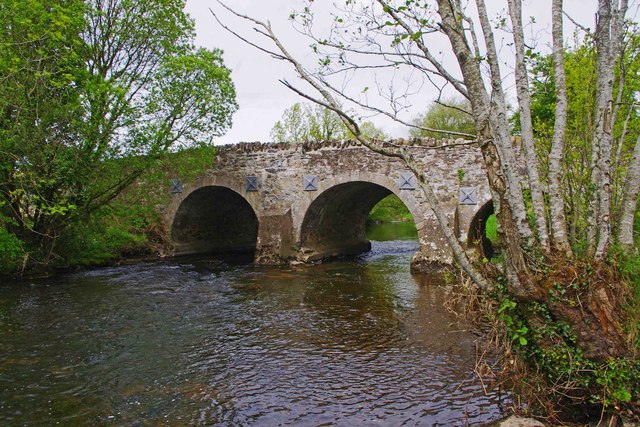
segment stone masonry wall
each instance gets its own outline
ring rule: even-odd
[[[331,242],[315,242],[309,229],[313,225],[336,228],[336,223],[319,217],[335,215],[333,211],[342,213],[345,221],[361,222],[361,213],[350,219],[349,204],[371,203],[392,192],[400,197],[412,214],[418,230],[420,249],[413,260],[416,265],[433,263],[448,264],[452,262],[450,250],[441,233],[432,212],[419,189],[400,189],[401,176],[408,172],[401,161],[380,155],[353,141],[335,141],[322,143],[278,144],[245,143],[220,147],[216,161],[203,177],[193,183],[185,184],[182,193],[176,194],[166,212],[167,226],[170,231],[179,208],[190,194],[208,186],[224,187],[241,195],[252,208],[259,222],[256,261],[262,263],[278,263],[293,259],[304,260],[316,259],[338,254],[350,250],[338,240]],[[436,141],[428,139],[406,141],[398,140],[390,143],[406,145],[421,165],[442,206],[459,235],[461,242],[465,243],[472,218],[481,207],[491,199],[480,151],[477,146],[461,140]],[[459,204],[461,187],[475,189],[475,204]],[[361,245],[361,237],[343,235],[346,245]],[[246,177],[256,177],[258,191],[248,191]],[[305,178],[315,177],[315,191],[305,191]],[[346,206],[330,206],[334,202]],[[326,197],[319,197],[331,188]],[[315,201],[314,209],[309,210]]]

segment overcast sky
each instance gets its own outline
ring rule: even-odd
[[[229,20],[229,25],[247,35],[253,36],[249,26],[223,12],[214,0],[187,0],[186,11],[196,20],[197,44],[210,48],[218,47],[224,50],[224,62],[231,69],[237,92],[237,98],[240,108],[233,118],[233,127],[227,134],[215,140],[216,144],[260,141],[265,142],[270,140],[269,133],[276,121],[280,119],[286,108],[302,100],[278,81],[283,78],[295,83],[300,83],[289,65],[274,59],[237,39],[219,26],[209,11],[210,6]],[[269,19],[274,29],[289,46],[292,52],[304,59],[310,59],[309,41],[293,31],[288,16],[303,3],[299,0],[227,0],[236,10],[263,20]],[[536,36],[543,47],[550,38],[550,0],[525,0],[525,9],[523,16],[536,16]],[[588,26],[593,28],[596,0],[565,0],[565,11]],[[403,127],[383,118],[373,118],[374,123],[393,136],[403,136],[407,132]],[[425,109],[435,94],[426,91],[422,98],[432,98],[404,114],[406,119],[413,117]],[[318,13],[331,13],[333,0],[315,0],[314,5]],[[504,8],[505,1],[489,0],[487,5],[494,8],[493,15]],[[508,79],[509,69],[502,69]],[[503,45],[503,51],[509,49]]]

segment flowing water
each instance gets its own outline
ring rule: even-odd
[[[374,241],[372,252],[358,257],[309,266],[261,267],[234,260],[183,259],[91,270],[50,280],[3,284],[0,288],[0,425],[346,425],[477,425],[500,418],[501,398],[496,392],[485,393],[472,372],[476,359],[475,340],[480,338],[444,310],[445,290],[425,277],[410,275],[409,262],[418,245],[415,240]],[[413,238],[414,234],[387,228],[375,229],[370,238]]]

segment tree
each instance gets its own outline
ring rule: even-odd
[[[552,226],[560,227],[566,224],[569,238],[565,243],[582,251],[587,237],[587,216],[581,213],[589,210],[589,197],[591,185],[590,142],[593,131],[593,116],[595,109],[596,54],[592,34],[585,34],[582,39],[576,39],[575,45],[560,52],[559,58],[566,64],[566,75],[555,76],[552,55],[533,55],[530,59],[532,66],[532,107],[533,129],[539,144],[539,155],[545,157],[551,146],[551,140],[559,134],[564,137],[562,148],[548,155],[549,165],[543,173],[548,173],[549,192],[557,191],[560,196],[557,200],[565,199],[566,211],[571,214],[563,221],[556,221]],[[618,243],[628,250],[633,250],[633,217],[636,211],[631,182],[635,182],[633,165],[634,153],[637,137],[640,133],[640,117],[638,113],[636,98],[639,88],[638,70],[640,66],[637,31],[629,29],[624,40],[623,53],[616,70],[614,90],[617,120],[612,118],[612,136],[614,145],[611,169],[612,181],[612,228],[618,235]],[[566,105],[555,101],[564,99],[554,92],[563,85],[566,92]],[[561,205],[554,207],[559,213],[553,215],[554,218],[563,218],[565,207]],[[560,163],[555,168],[555,175],[551,175],[553,161]]]
[[[64,169],[72,166],[75,161],[71,152],[64,148],[80,133],[71,125],[81,113],[80,95],[83,85],[82,62],[76,53],[81,45],[79,37],[84,25],[83,15],[84,5],[80,0],[56,1],[50,9],[42,2],[7,1],[0,6],[0,77],[2,81],[0,89],[0,225],[8,227],[14,240],[18,236],[24,238],[31,229],[34,238],[51,236],[51,231],[43,224],[45,216],[54,222],[68,213],[73,207],[66,199],[65,191],[58,200],[52,200],[50,188],[71,177],[63,177]]]
[[[0,6],[0,29],[4,43],[0,52],[0,78],[4,81],[0,94],[2,161],[0,168],[0,209],[5,222],[13,233],[41,251],[45,262],[54,252],[54,245],[60,234],[108,204],[167,151],[204,143],[225,132],[237,107],[234,87],[219,50],[196,49],[193,45],[193,21],[184,13],[184,0],[154,0],[143,2],[128,0],[91,0],[9,1]]]
[[[569,369],[561,360],[569,360],[571,381],[577,381],[591,393],[601,393],[588,384],[602,383],[579,367],[590,366],[594,376],[599,375],[598,363],[608,360],[615,366],[625,365],[632,351],[623,328],[627,313],[623,306],[625,286],[605,262],[611,240],[611,185],[612,131],[618,110],[613,98],[615,70],[621,59],[625,21],[628,5],[626,0],[599,0],[596,29],[593,35],[596,67],[595,101],[587,147],[589,158],[589,192],[585,194],[590,208],[581,214],[583,223],[590,225],[585,243],[588,249],[584,258],[577,258],[566,242],[566,235],[555,223],[565,226],[563,191],[552,190],[545,194],[532,129],[530,93],[520,0],[511,0],[507,3],[514,53],[508,60],[515,71],[516,85],[527,174],[522,176],[510,132],[505,81],[494,28],[483,0],[476,0],[472,6],[458,0],[375,0],[359,2],[345,0],[328,35],[315,35],[313,3],[309,1],[304,10],[295,16],[300,27],[312,40],[312,49],[319,54],[319,69],[306,65],[290,53],[268,23],[237,13],[222,3],[222,7],[251,24],[266,41],[260,48],[276,58],[289,63],[314,92],[302,91],[286,81],[286,86],[302,96],[336,112],[355,137],[365,146],[384,155],[401,159],[413,173],[461,267],[482,290],[496,292],[495,278],[487,274],[470,260],[458,241],[430,185],[429,172],[419,168],[408,150],[373,140],[361,132],[357,118],[341,105],[345,101],[406,123],[399,115],[411,90],[411,78],[405,90],[392,85],[378,84],[379,94],[391,102],[388,110],[357,94],[364,91],[336,82],[335,76],[351,76],[358,71],[364,74],[377,70],[409,68],[413,79],[420,75],[442,92],[445,87],[452,87],[470,103],[477,144],[482,153],[499,225],[498,231],[503,247],[506,292],[500,313],[508,313],[512,325],[519,325],[509,336],[529,339],[518,340],[526,357],[544,371],[552,382],[564,377]],[[563,87],[562,0],[554,0],[552,14],[554,75],[561,77],[554,94],[559,100],[548,168],[555,186],[562,171],[565,134],[562,113],[567,95]],[[450,49],[442,52],[432,52],[432,39],[446,38]],[[640,366],[636,358],[625,375],[638,383]],[[562,393],[570,396],[576,383],[568,381]],[[629,392],[620,392],[618,401],[628,401]],[[542,323],[549,336],[535,332]],[[607,390],[603,390],[600,399],[607,404]],[[576,290],[575,277],[585,278]],[[561,333],[562,324],[569,329],[566,336]],[[615,385],[623,390],[629,385],[623,382]],[[567,265],[576,274],[567,276]],[[214,13],[223,28],[228,26]],[[551,253],[549,247],[563,249]]]
[[[329,109],[323,107],[316,104],[300,103],[296,103],[284,112],[281,120],[277,121],[271,131],[271,138],[276,141],[283,142],[326,141],[349,139],[352,135],[349,130],[340,119],[339,115]],[[385,139],[386,135],[371,122],[363,122],[362,132],[373,138],[381,139]]]
[[[413,121],[414,127],[410,129],[410,136],[415,137],[424,137],[441,138],[448,131],[472,135],[475,133],[475,126],[470,111],[471,107],[468,101],[463,98],[450,98],[431,104],[425,113],[419,116]],[[428,129],[434,129],[439,131],[437,132]]]
[[[271,137],[274,141],[282,141],[286,142],[299,141],[305,141],[309,139],[308,130],[305,121],[303,108],[303,104],[299,103],[296,103],[284,112],[282,118],[275,124],[270,133]]]

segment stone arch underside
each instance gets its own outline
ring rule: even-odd
[[[330,258],[342,255],[353,255],[365,252],[371,249],[371,243],[366,237],[366,220],[371,210],[378,202],[392,193],[392,191],[378,184],[362,181],[356,181],[334,185],[322,193],[311,203],[304,217],[300,233],[300,256],[305,261],[310,261]]]
[[[494,256],[495,251],[491,242],[486,236],[486,226],[487,220],[494,212],[493,202],[489,199],[477,212],[474,216],[471,222],[468,234],[467,245],[468,248],[477,248],[481,256],[488,259]]]
[[[256,249],[259,223],[253,208],[240,194],[228,188],[220,186],[206,186],[191,192],[180,205],[173,220],[171,230],[171,239],[174,245],[174,254],[179,255],[201,253],[254,253]]]

